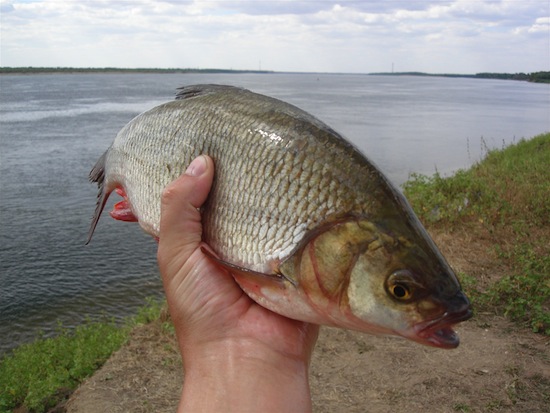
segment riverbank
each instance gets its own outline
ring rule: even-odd
[[[545,134],[498,151],[490,151],[482,162],[449,178],[416,176],[406,185],[406,193],[442,251],[461,278],[476,307],[476,316],[458,329],[463,342],[457,350],[441,351],[394,339],[373,337],[341,330],[323,329],[313,357],[311,379],[315,410],[319,412],[375,412],[486,412],[544,412],[550,392],[550,285],[546,282],[550,269],[550,202],[548,198],[550,191],[550,134]],[[154,321],[129,329],[123,346],[65,402],[72,389],[52,386],[51,396],[39,398],[35,407],[38,412],[58,403],[58,411],[85,412],[124,411],[175,411],[183,376],[181,363],[169,319],[156,308],[157,315],[148,317]],[[7,411],[22,404],[26,397],[35,396],[40,383],[54,378],[25,382],[24,375],[13,377],[8,365],[16,371],[25,371],[24,361],[7,357],[0,364],[0,389],[6,389],[0,398],[0,411]],[[69,375],[78,358],[48,360],[48,347],[30,347],[27,357],[45,361],[46,365],[37,370],[37,375],[54,370],[53,365],[63,364],[54,377]],[[80,343],[80,354],[86,354],[91,343]],[[73,387],[86,376],[73,379]]]

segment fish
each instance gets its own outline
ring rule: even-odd
[[[117,220],[138,222],[143,231],[159,239],[161,194],[164,188],[183,173],[193,159],[202,154],[212,157],[215,164],[215,178],[207,200],[201,210],[203,222],[203,240],[216,254],[203,250],[216,264],[228,270],[246,294],[263,307],[292,319],[379,335],[399,336],[425,345],[448,349],[458,347],[460,340],[453,326],[472,317],[472,308],[455,274],[403,196],[373,163],[345,138],[319,119],[291,104],[235,86],[205,84],[180,87],[175,99],[144,112],[124,126],[90,172],[90,180],[98,185],[98,198],[87,241],[91,239],[109,195],[114,191],[123,197],[109,214]]]

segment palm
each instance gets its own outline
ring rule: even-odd
[[[181,315],[183,324],[186,328],[182,344],[187,347],[185,341],[192,341],[192,345],[227,340],[248,340],[268,346],[270,349],[291,357],[306,358],[310,356],[317,336],[318,326],[289,319],[274,313],[260,306],[249,298],[227,272],[216,265],[197,248],[182,266],[179,272],[182,276],[173,278],[179,285],[169,291],[176,291],[178,295],[167,298],[178,309],[175,313]]]

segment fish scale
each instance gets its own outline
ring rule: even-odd
[[[256,270],[265,270],[269,261],[282,259],[296,247],[294,243],[296,228],[302,228],[303,233],[341,208],[344,193],[331,191],[332,172],[326,165],[332,160],[327,158],[328,139],[321,141],[311,135],[318,131],[331,136],[326,132],[329,128],[315,120],[315,131],[310,131],[313,117],[286,104],[279,110],[273,110],[273,101],[257,98],[255,104],[242,103],[243,97],[249,99],[251,94],[242,93],[233,97],[221,107],[215,94],[201,96],[170,102],[138,117],[119,133],[111,149],[120,153],[118,157],[112,154],[112,163],[127,171],[123,185],[130,198],[134,197],[134,191],[140,191],[135,197],[145,202],[131,204],[147,231],[158,237],[160,218],[160,203],[152,197],[179,175],[192,158],[201,153],[208,153],[216,160],[218,180],[228,183],[217,192],[216,184],[211,199],[223,198],[227,205],[222,209],[212,208],[212,213],[207,211],[204,218],[206,223],[205,238],[224,258]],[[260,237],[260,228],[278,228],[272,243]],[[355,205],[346,205],[349,211],[361,212],[361,197],[347,195],[346,201],[353,201]],[[255,195],[251,202],[245,203],[240,194],[249,188],[254,188],[245,192]],[[146,172],[155,178],[139,183],[140,175]],[[158,166],[163,163],[170,165],[170,173]],[[231,250],[225,250],[229,245],[227,239],[233,240]],[[230,138],[233,146],[229,152],[227,142]],[[272,177],[267,186],[264,181],[265,176]],[[235,112],[242,117],[235,122]],[[214,120],[208,116],[211,112],[215,114]]]
[[[142,217],[147,231],[157,236],[160,222],[160,208],[158,199],[153,199],[153,194],[158,194],[166,184],[177,177],[191,160],[200,153],[208,153],[217,160],[217,176],[227,181],[226,190],[220,190],[219,198],[226,197],[230,206],[211,214],[206,212],[205,221],[211,221],[216,231],[206,231],[206,239],[215,246],[219,242],[216,236],[243,239],[245,247],[226,252],[221,248],[221,255],[245,265],[252,265],[259,270],[258,262],[250,262],[245,253],[253,249],[260,254],[260,262],[281,257],[279,252],[291,250],[290,237],[285,237],[285,233],[293,233],[296,227],[309,228],[344,206],[341,200],[354,201],[345,212],[362,211],[361,197],[330,191],[333,178],[326,164],[332,160],[327,158],[328,128],[304,112],[297,112],[295,107],[279,102],[277,110],[273,109],[274,100],[259,97],[252,103],[242,104],[243,97],[250,101],[250,94],[242,92],[220,106],[216,94],[170,102],[138,117],[119,133],[112,147],[112,152],[119,151],[120,155],[111,154],[112,164],[117,164],[120,170],[130,170],[124,178],[126,191],[132,197],[132,188],[140,189],[138,198],[145,201],[132,204],[138,217]],[[287,211],[299,214],[291,229],[279,227],[278,233],[280,240],[270,247],[275,253],[265,250],[265,240],[258,239],[256,231],[259,225],[247,225],[244,229],[233,225],[231,231],[218,231],[230,222],[251,222],[243,214],[247,211],[253,211],[261,217],[260,227],[293,220]],[[254,199],[247,204],[239,205],[240,193],[246,188],[253,188]],[[327,136],[323,142],[312,136],[311,123]],[[153,172],[154,179],[139,183],[139,175]],[[227,152],[226,141],[235,135],[240,139],[232,139],[233,149]],[[171,166],[169,174],[157,166],[163,162]],[[267,186],[261,179],[267,176],[272,178]],[[273,215],[280,217],[274,222],[267,218]],[[264,137],[271,134],[280,138],[276,140]],[[209,112],[216,113],[213,121],[209,116]],[[347,153],[342,159],[344,163],[350,157]],[[242,119],[234,121],[236,112]],[[149,166],[141,164],[147,158]],[[163,160],[158,159],[157,154],[162,154]],[[160,142],[149,137],[159,137]],[[346,149],[354,151],[350,144]],[[174,130],[175,123],[181,126]],[[230,212],[232,204],[236,209]],[[294,179],[304,175],[304,179]],[[133,154],[126,157],[121,154]]]
[[[90,175],[99,188],[98,200],[89,235],[90,240],[109,194],[115,189],[125,197],[112,217],[127,220],[133,218],[151,235],[159,237],[161,195],[164,188],[181,174],[197,155],[209,155],[215,162],[215,177],[208,199],[202,208],[203,238],[218,255],[209,257],[228,270],[247,294],[266,308],[295,319],[374,333],[397,334],[425,344],[446,348],[457,347],[458,338],[450,326],[471,316],[470,306],[454,274],[404,198],[370,161],[334,130],[309,114],[287,103],[239,88],[216,85],[197,85],[182,88],[174,101],[163,104],[136,117],[119,132],[111,146],[94,167]]]

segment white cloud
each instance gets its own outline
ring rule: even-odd
[[[389,70],[395,61],[397,70],[417,70],[433,72],[523,71],[549,70],[549,2],[540,0],[513,0],[491,1],[478,0],[420,1],[271,1],[87,0],[31,0],[1,1],[2,22],[1,64],[5,66],[82,66],[155,67],[213,67],[243,69],[256,69],[261,59],[263,68],[272,70],[362,72]]]
[[[528,28],[528,32],[531,33],[538,33],[545,34],[548,36],[550,32],[550,17],[542,17],[536,19],[534,24],[530,27]]]

